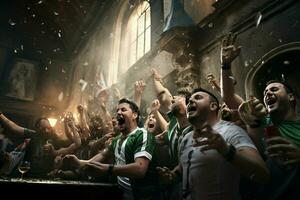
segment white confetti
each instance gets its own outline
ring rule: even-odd
[[[32,14],[32,17],[35,18],[37,16],[34,14]]]
[[[63,69],[62,68],[62,73],[66,73],[67,72]]]
[[[21,45],[21,49],[23,52],[24,48],[23,45]]]
[[[58,32],[58,37],[62,38],[61,37],[61,34],[59,33]]]
[[[213,27],[213,23],[212,22],[208,24],[208,27],[211,28]]]
[[[63,99],[63,92],[61,92],[58,97],[58,101],[61,102]]]
[[[288,60],[286,60],[282,63],[285,65],[289,65],[290,63],[290,61]]]
[[[90,63],[86,62],[82,65],[84,66],[88,66],[89,64]]]
[[[9,19],[8,23],[12,26],[16,25],[17,24],[13,21],[11,20],[13,19]]]
[[[82,93],[83,92],[88,84],[87,82],[82,79],[81,78],[79,82],[81,89]]]
[[[260,11],[257,15],[256,27],[258,27],[261,21],[262,17],[262,15]]]
[[[37,4],[42,4],[43,2],[44,1],[41,1],[37,2]]]
[[[58,16],[60,14],[56,12],[52,12],[54,13],[54,15]]]

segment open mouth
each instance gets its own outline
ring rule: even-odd
[[[189,106],[187,109],[188,112],[192,112],[197,111],[196,107],[194,106]]]
[[[276,98],[272,97],[269,97],[266,99],[266,103],[269,107],[270,106],[276,103],[277,99],[276,101]]]
[[[152,123],[149,123],[148,126],[148,128],[154,128],[156,126]]]
[[[125,123],[125,121],[124,117],[120,116],[117,116],[117,120],[119,125],[121,125]]]

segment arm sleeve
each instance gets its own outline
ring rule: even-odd
[[[134,155],[134,159],[138,158],[139,157],[145,157],[149,160],[152,160],[152,155],[154,154],[155,146],[155,139],[153,135],[148,133],[146,130],[139,130],[139,132],[137,135],[137,137],[135,143]]]

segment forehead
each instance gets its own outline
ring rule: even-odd
[[[191,98],[194,98],[198,96],[205,97],[207,97],[208,99],[209,96],[210,95],[204,92],[200,91],[201,92],[197,92],[191,95]]]
[[[284,85],[281,83],[272,83],[268,85],[265,89],[266,90],[274,87],[279,88],[284,88]]]
[[[118,104],[117,109],[117,110],[123,108],[130,109],[130,105],[127,103],[120,103],[122,104]]]

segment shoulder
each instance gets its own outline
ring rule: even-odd
[[[230,122],[224,121],[221,120],[218,124],[214,127],[216,131],[220,134],[221,134],[225,141],[233,145],[237,148],[244,147],[248,147],[256,149],[256,148],[252,141],[245,130],[238,126]]]

